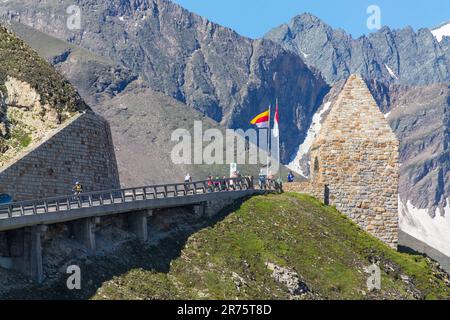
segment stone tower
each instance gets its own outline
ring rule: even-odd
[[[315,195],[320,198],[324,197],[331,205],[335,205],[337,209],[347,215],[364,229],[392,247],[396,247],[398,240],[398,194],[399,172],[399,142],[378,107],[366,84],[360,76],[351,74],[324,123],[311,151],[311,177]]]

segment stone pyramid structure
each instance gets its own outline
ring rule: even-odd
[[[377,105],[364,80],[358,75],[351,75],[326,119],[311,151],[311,182],[315,194],[347,215],[364,229],[391,246],[396,248],[398,240],[398,195],[399,173],[399,142]]]

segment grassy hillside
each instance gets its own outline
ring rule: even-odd
[[[76,112],[88,109],[88,107],[81,98],[74,87],[66,80],[44,59],[40,57],[37,53],[21,40],[2,26],[0,26],[0,167],[19,155],[20,151],[43,138],[47,133],[69,118]]]
[[[141,269],[136,269],[103,284],[94,297],[96,299],[236,299],[436,299],[450,298],[450,284],[434,263],[424,257],[398,253],[366,233],[333,208],[324,206],[308,196],[293,194],[256,197],[246,202],[236,211],[214,226],[198,232],[189,239],[179,257],[170,264],[170,271],[165,273]],[[372,261],[377,261],[382,271],[381,290],[369,292],[366,282],[369,275],[364,270]],[[280,271],[277,277],[270,268]]]

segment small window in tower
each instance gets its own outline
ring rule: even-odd
[[[319,170],[319,162],[318,157],[315,157],[314,164],[314,172],[318,172]]]

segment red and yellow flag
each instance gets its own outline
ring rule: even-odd
[[[269,110],[268,110],[264,112],[255,117],[251,122],[252,125],[256,125],[259,128],[269,128]]]

